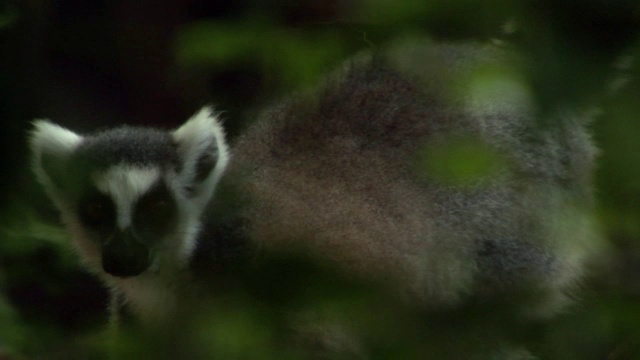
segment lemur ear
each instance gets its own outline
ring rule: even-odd
[[[39,182],[43,184],[49,195],[55,198],[59,198],[59,191],[63,189],[65,181],[68,177],[69,171],[68,167],[70,158],[73,153],[82,140],[82,136],[46,120],[35,120],[30,139],[30,145],[32,156],[32,164],[34,172]]]
[[[172,133],[181,162],[180,174],[188,191],[195,196],[199,195],[206,189],[212,190],[226,167],[229,157],[224,131],[216,115],[210,107],[204,107]]]

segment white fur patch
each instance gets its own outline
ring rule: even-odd
[[[59,207],[63,207],[62,199],[52,180],[43,167],[42,160],[43,155],[60,159],[64,159],[68,158],[82,141],[82,136],[48,121],[49,120],[35,120],[33,124],[34,128],[31,133],[30,144],[32,155],[32,166],[38,180],[44,187],[47,192]]]
[[[213,146],[217,149],[216,165],[207,178],[194,185],[193,190],[194,197],[190,198],[183,210],[188,218],[183,222],[182,233],[185,234],[181,243],[181,247],[178,252],[184,261],[193,253],[196,244],[195,240],[198,226],[194,219],[198,219],[202,211],[209,201],[228,164],[230,156],[223,127],[213,112],[212,108],[207,106],[203,108],[172,133],[172,135],[178,147],[178,154],[184,167],[177,180],[177,184],[191,184],[195,181],[198,161],[205,152],[210,151]]]
[[[67,154],[76,148],[82,139],[82,137],[75,133],[69,130],[59,126],[46,120],[36,120],[34,123],[34,130],[32,131],[31,142],[32,150],[42,153],[48,153],[53,155],[58,154]]]
[[[162,279],[149,274],[144,274],[140,276],[124,279],[113,279],[113,283],[119,290],[123,292],[136,315],[139,316],[140,320],[148,326],[156,326],[163,323],[163,321],[170,319],[170,316],[174,314],[176,302],[175,301],[176,295],[173,288],[166,282]]]
[[[215,116],[211,107],[205,106],[180,127],[173,132],[173,137],[179,146],[178,151],[187,172],[186,176],[191,180],[195,175],[195,168],[201,154],[206,151],[213,144],[217,149],[217,162],[215,167],[208,179],[204,182],[204,186],[208,187],[212,190],[220,179],[225,170],[230,158],[228,146],[226,142],[224,130],[217,117]],[[203,196],[206,202],[211,194]]]
[[[131,224],[132,216],[133,204],[157,182],[160,178],[160,169],[154,167],[148,168],[134,167],[130,165],[117,165],[109,168],[105,171],[93,174],[93,179],[98,190],[111,196],[117,209],[117,225],[120,229],[124,229]]]

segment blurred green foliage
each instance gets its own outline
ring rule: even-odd
[[[421,173],[428,175],[429,180],[438,182],[442,184],[469,185],[481,183],[483,179],[495,178],[500,175],[501,169],[507,168],[507,160],[488,145],[476,138],[470,136],[466,137],[462,136],[460,138],[451,140],[444,143],[433,144],[423,149],[418,161],[423,166]]]
[[[303,86],[309,86],[316,82],[319,74],[331,66],[336,59],[345,55],[345,46],[337,33],[315,31],[302,34],[292,30],[279,28],[265,21],[249,19],[241,23],[201,22],[188,24],[178,33],[176,43],[176,55],[178,63],[186,67],[211,66],[223,66],[231,61],[256,62],[262,72],[280,74],[279,80],[284,88],[292,89]]]
[[[8,27],[12,25],[17,21],[19,16],[16,8],[8,3],[5,3],[4,8],[0,8],[0,28]]]
[[[165,119],[162,97],[153,97],[150,88],[169,91],[141,75],[150,72],[163,86],[184,79],[186,91],[172,90],[188,105],[202,101],[195,90],[200,86],[227,114],[230,129],[254,114],[259,107],[289,91],[310,87],[352,53],[381,46],[395,37],[422,36],[449,41],[499,39],[516,45],[525,56],[522,75],[488,69],[469,81],[481,104],[492,89],[518,96],[521,91],[532,92],[542,121],[569,107],[600,107],[592,131],[602,151],[596,180],[602,220],[615,254],[612,263],[592,283],[579,308],[541,327],[537,333],[511,334],[550,359],[640,359],[640,124],[639,7],[636,1],[502,0],[410,1],[370,0],[365,1],[303,1],[293,6],[283,1],[205,4],[194,0],[202,13],[190,16],[144,3],[138,9],[100,2],[46,1],[10,2],[0,9],[0,34],[3,40],[0,114],[7,122],[2,144],[11,156],[3,166],[4,197],[0,237],[0,357],[19,358],[108,358],[110,350],[115,358],[170,357],[175,339],[147,342],[136,333],[127,333],[114,343],[103,331],[106,297],[89,275],[81,272],[49,203],[28,172],[25,139],[28,118],[41,115],[35,108],[61,113],[118,118],[104,109],[122,103],[149,109],[152,120]],[[355,331],[365,334],[375,358],[419,358],[418,354],[439,351],[453,359],[467,347],[483,348],[477,333],[494,333],[498,339],[511,329],[501,325],[500,309],[471,309],[462,320],[446,313],[426,325],[419,312],[402,308],[381,293],[329,276],[314,287],[305,282],[304,265],[276,265],[262,277],[247,280],[247,290],[221,301],[193,335],[207,345],[191,355],[203,358],[293,359],[305,356],[297,349],[282,349],[280,342],[287,325],[279,322],[280,309],[284,304],[336,316],[350,315]],[[491,174],[503,165],[504,158],[477,141],[464,138],[437,149],[425,149],[423,161],[429,172],[443,181],[468,182]],[[82,101],[92,93],[98,98],[114,97],[109,107],[89,106]],[[152,56],[154,46],[169,51],[172,66],[154,67],[163,60]],[[152,24],[132,22],[134,10],[156,19],[180,19]],[[138,54],[125,46],[127,39],[142,39]],[[107,74],[91,82],[88,75],[95,66]],[[170,35],[164,43],[156,39],[163,24]],[[126,72],[112,64],[119,62],[135,64]],[[456,343],[458,331],[466,334],[469,343]],[[623,67],[612,66],[624,58],[632,59]],[[46,83],[67,76],[74,81]],[[612,84],[620,82],[625,85],[612,91]],[[390,328],[398,335],[387,338]]]

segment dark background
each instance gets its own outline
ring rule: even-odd
[[[106,293],[92,277],[78,269],[78,264],[57,221],[57,214],[30,173],[26,139],[32,118],[46,118],[80,132],[120,123],[175,127],[205,103],[220,109],[232,140],[260,109],[287,93],[311,86],[323,75],[357,51],[376,48],[395,38],[424,36],[446,41],[502,39],[519,47],[529,60],[524,74],[540,108],[540,118],[568,107],[598,106],[593,135],[602,150],[597,177],[599,213],[614,251],[614,261],[585,286],[588,290],[577,311],[567,314],[540,336],[548,342],[550,357],[571,359],[640,359],[640,106],[639,51],[640,7],[636,1],[496,0],[464,0],[452,1],[316,0],[294,1],[180,0],[150,1],[16,0],[0,2],[0,202],[0,359],[5,354],[47,357],[105,322]]]

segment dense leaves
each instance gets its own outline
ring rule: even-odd
[[[640,141],[640,101],[639,31],[640,7],[636,1],[572,0],[480,1],[306,0],[292,5],[286,1],[176,1],[150,2],[112,1],[15,1],[0,6],[0,99],[1,136],[0,305],[0,357],[102,358],[111,350],[120,358],[139,358],[164,351],[203,358],[294,359],[305,355],[298,350],[280,346],[288,327],[280,318],[282,307],[306,308],[336,317],[349,316],[355,331],[365,335],[374,359],[416,358],[425,352],[452,358],[473,347],[481,357],[487,337],[523,343],[546,359],[631,359],[640,357]],[[480,98],[497,88],[515,95],[524,90],[534,95],[542,126],[569,107],[586,107],[594,113],[593,133],[602,151],[597,179],[601,219],[613,250],[610,263],[586,284],[579,306],[534,330],[520,331],[501,310],[471,303],[464,315],[440,314],[426,324],[420,311],[401,307],[373,284],[356,284],[299,259],[276,259],[252,276],[241,274],[237,286],[204,320],[182,348],[169,349],[134,332],[112,343],[104,333],[106,294],[94,278],[81,271],[59,226],[58,216],[30,175],[25,142],[30,119],[48,115],[75,129],[89,129],[121,122],[176,126],[199,104],[213,102],[223,113],[232,139],[262,107],[287,92],[307,88],[349,56],[362,50],[380,47],[391,39],[417,36],[456,41],[467,39],[513,43],[525,56],[521,74],[490,72],[488,77],[469,79]],[[467,182],[491,173],[505,159],[479,145],[462,139],[418,160],[437,180]],[[191,347],[192,341],[208,346]]]

